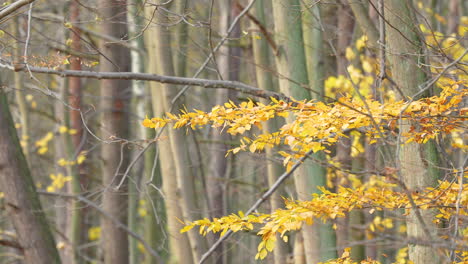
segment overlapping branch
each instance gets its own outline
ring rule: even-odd
[[[56,69],[41,67],[29,67],[29,68],[30,72],[57,75],[64,77],[77,77],[95,79],[110,79],[133,80],[155,81],[155,82],[179,85],[200,86],[206,88],[221,88],[233,90],[240,92],[267,99],[271,97],[282,100],[289,101],[288,97],[281,93],[264,90],[251,86],[241,82],[235,81],[213,80],[198,78],[168,76],[145,73],[121,72],[103,72],[83,71]],[[27,71],[28,69],[20,64],[19,68],[18,65],[13,66],[5,63],[0,63],[0,67],[16,71]]]

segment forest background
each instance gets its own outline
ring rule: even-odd
[[[348,0],[307,1],[299,0],[179,0],[157,1],[126,0],[72,1],[16,0],[1,3],[0,18],[0,263],[216,263],[225,264],[248,263],[466,263],[468,259],[468,195],[466,179],[466,120],[468,20],[466,1]]]

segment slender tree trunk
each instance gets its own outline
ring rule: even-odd
[[[226,188],[225,179],[227,178],[228,162],[225,155],[230,147],[222,142],[229,141],[230,137],[227,133],[222,132],[218,129],[213,129],[211,133],[215,143],[211,146],[212,149],[210,154],[211,158],[210,163],[210,171],[207,178],[207,190],[208,196],[210,217],[220,217],[226,214],[225,201],[227,192]],[[230,47],[225,43],[219,50],[218,54],[216,54],[216,66],[219,74],[218,78],[233,80],[238,78],[232,79],[231,73],[235,73],[236,69],[231,69],[232,64],[231,57],[234,48]],[[229,0],[220,0],[219,5],[220,12],[219,19],[219,31],[222,37],[226,35],[231,19],[231,10],[233,1]],[[220,105],[232,98],[232,92],[222,89],[216,91],[215,105]],[[217,247],[217,249],[213,257],[217,264],[227,263],[227,254],[223,254],[226,242]],[[240,31],[237,25],[236,31]]]
[[[103,209],[124,224],[127,223],[127,187],[125,183],[118,191],[114,188],[120,181],[127,166],[128,159],[126,147],[122,142],[104,143],[102,147],[103,171],[103,183],[106,188],[103,195]],[[101,80],[101,106],[103,110],[102,121],[102,137],[106,140],[127,139],[129,132],[128,114],[131,83],[127,80]],[[128,247],[128,236],[126,232],[112,223],[108,218],[101,219],[102,227],[102,238],[104,250],[104,263],[109,264],[129,263]],[[98,4],[102,20],[101,33],[119,39],[127,38],[126,13],[126,6],[125,1],[113,0],[100,0]],[[115,43],[107,43],[101,40],[100,47],[101,54],[100,63],[100,71],[114,72],[129,71],[130,63],[130,55],[128,49]]]
[[[252,27],[256,27],[258,31],[253,34],[253,48],[257,84],[259,88],[267,90],[274,90],[272,75],[269,71],[264,69],[269,67],[271,63],[269,56],[270,54],[268,44],[265,36],[260,33],[261,29],[254,23],[252,23]],[[273,160],[274,158],[274,152],[268,148],[265,150],[267,162],[267,176],[269,187],[273,184],[281,174],[283,170],[282,166]],[[288,248],[286,243],[282,242],[282,239],[277,235],[277,245],[274,251],[274,262],[278,264],[287,263]],[[265,28],[266,25],[264,1],[262,0],[257,0],[253,9],[252,13],[259,23]],[[270,198],[270,206],[272,211],[282,207],[284,203],[282,198],[285,194],[284,189],[280,188]],[[279,127],[276,120],[269,120],[263,128],[263,133],[271,133],[278,130]],[[261,36],[260,40],[255,36]]]
[[[186,152],[184,148],[186,143],[184,131],[169,129],[168,131],[171,149],[171,153],[174,161],[177,179],[177,186],[180,193],[180,202],[183,216],[186,221],[193,221],[201,217],[197,212],[195,193],[195,188],[192,176],[190,170]],[[170,34],[159,25],[155,30],[157,38],[156,47],[156,54],[159,59],[158,68],[158,72],[164,75],[174,76],[174,68],[172,62],[172,54],[170,46]],[[188,232],[188,235],[193,258],[195,261],[199,260],[206,249],[204,238],[196,232]],[[172,105],[171,101],[177,95],[178,91],[174,85],[163,84],[162,101],[164,109],[168,112]],[[175,103],[173,108],[177,111],[183,108],[183,103]]]
[[[227,164],[227,159],[225,158],[225,154],[228,149],[228,145],[215,143],[211,152],[210,172],[207,180],[210,184],[207,185],[207,192],[208,190],[210,209],[209,207],[211,217],[220,217],[224,215],[225,211],[223,206],[224,204],[224,185],[223,180],[226,176]],[[219,53],[216,57],[217,68],[222,79],[229,78],[229,47],[225,45],[219,49]],[[219,21],[221,35],[225,35],[229,24],[230,10],[230,0],[222,0],[220,3],[220,23]],[[217,105],[222,104],[228,100],[229,94],[228,90],[218,90],[216,93],[216,97],[215,102]],[[215,142],[221,142],[228,139],[227,135],[215,129],[212,136]],[[218,253],[222,251],[222,247],[219,247]]]
[[[144,46],[143,39],[138,36],[142,22],[138,14],[139,9],[142,5],[142,0],[131,0],[128,9],[127,15],[129,36],[131,40],[130,44],[137,49],[132,49],[130,53],[131,59],[131,72],[136,72],[140,73],[144,72],[144,55],[136,50],[144,51]],[[145,164],[145,158],[139,160],[133,169],[131,175],[133,180],[128,182],[128,225],[131,230],[137,233],[139,231],[138,224],[138,208],[140,196],[138,185],[140,183],[146,167],[152,167],[152,164]],[[131,108],[136,114],[139,119],[143,118],[147,114],[146,103],[148,102],[145,97],[145,90],[146,86],[144,82],[140,80],[133,80],[131,84],[132,88],[132,96]],[[130,264],[139,264],[139,258],[138,241],[129,235],[129,244]],[[138,139],[144,139],[148,138],[147,133],[147,129],[142,126],[137,126],[132,135]],[[143,155],[155,154],[151,150]],[[151,215],[152,209],[147,217],[152,219]],[[135,154],[141,150],[138,149],[132,153]],[[148,259],[153,259],[148,253]],[[156,243],[150,243],[152,246]]]
[[[180,205],[182,219],[186,221],[192,221],[199,218],[198,211],[195,201],[195,187],[187,159],[187,154],[184,149],[185,143],[185,136],[183,131],[169,129],[166,131],[168,137],[159,143],[163,180],[163,184],[170,177],[176,178],[169,181],[175,185],[171,191],[176,191],[177,195],[175,202]],[[152,30],[154,54],[157,59],[155,66],[156,73],[172,76],[174,75],[173,57],[170,44],[171,40],[169,33],[163,26],[156,25]],[[182,251],[178,254],[187,254],[189,250],[191,254],[185,258],[186,263],[199,260],[206,249],[205,239],[196,232],[188,232],[189,243],[187,243],[187,247],[178,247]],[[154,99],[159,100],[162,111],[169,111],[172,105],[171,101],[178,92],[176,86],[168,84],[162,84],[158,94],[154,94]],[[156,23],[167,23],[166,13],[156,10],[154,19]],[[180,110],[183,106],[179,99],[173,106],[174,111]],[[168,223],[178,221],[169,214],[169,205],[165,204],[168,211]],[[166,162],[173,166],[171,171],[166,170]],[[148,8],[148,15],[153,13],[153,8]],[[172,231],[179,233],[180,226]],[[165,147],[160,144],[164,141]],[[170,159],[164,162],[163,159]],[[171,245],[175,247],[178,245]]]
[[[388,22],[386,29],[388,33],[388,57],[391,65],[392,75],[396,83],[404,94],[405,98],[400,99],[407,100],[408,98],[419,99],[414,97],[420,93],[420,87],[423,87],[427,77],[421,66],[420,60],[423,55],[423,45],[417,33],[417,24],[414,19],[413,8],[410,1],[400,0],[385,1],[385,15]],[[427,144],[409,143],[401,146],[399,161],[403,180],[410,191],[416,191],[428,187],[432,187],[436,185],[439,174],[438,170],[433,166],[437,163],[437,155],[434,142],[430,140]],[[407,219],[407,235],[419,239],[429,240],[435,236],[434,232],[436,228],[432,221],[435,212],[427,210],[421,212],[423,222],[419,221],[415,210],[413,210]],[[417,245],[409,245],[409,257],[415,264],[438,263],[436,251],[432,247]],[[407,133],[412,123],[402,120],[400,125],[401,133]],[[420,97],[428,95],[427,92],[419,96]],[[424,230],[430,230],[429,234]]]
[[[457,27],[459,23],[460,19],[460,1],[458,0],[449,0],[449,12],[447,26],[447,32],[449,35],[457,32]]]
[[[350,44],[352,39],[354,26],[354,20],[349,5],[345,3],[340,3],[338,9],[337,21],[338,29],[336,51],[337,75],[347,76],[347,67],[349,64],[345,56],[346,49]],[[341,169],[347,170],[351,169],[351,138],[348,132],[347,137],[340,137],[336,145],[336,161],[338,162]],[[337,239],[339,248],[344,248],[350,237],[348,230],[350,218],[348,217],[336,219],[338,228],[336,232],[337,234]],[[338,173],[342,175],[337,177],[337,181],[335,183],[335,187],[338,187],[343,177],[347,177],[346,173]],[[335,96],[339,98],[345,95],[338,92]]]
[[[52,233],[40,203],[24,154],[23,154],[10,112],[4,88],[0,88],[0,189],[4,194],[4,202],[7,214],[11,220],[17,233],[18,241],[23,250],[24,258],[24,262],[28,264],[45,264],[60,263],[60,259]]]
[[[303,237],[301,233],[297,233],[295,237],[294,247],[293,254],[293,258],[294,264],[304,264],[308,263],[306,260],[304,245],[304,241]]]
[[[67,126],[66,119],[67,121],[68,112],[65,108],[65,106],[62,102],[67,100],[66,93],[66,80],[58,76],[50,78],[57,83],[58,91],[60,100],[57,100],[54,105],[54,113],[58,124],[62,126]],[[70,202],[63,199],[57,199],[55,202],[56,207],[55,214],[55,219],[56,227],[62,234],[68,234],[69,226],[69,208]],[[55,160],[59,160],[61,158],[67,157],[67,144],[70,144],[69,135],[63,132],[54,142],[54,152]],[[66,249],[59,252],[63,262],[72,262],[74,251],[73,245],[67,245]],[[68,168],[59,166],[61,167],[56,168],[56,172],[64,175],[68,175]],[[61,237],[57,237],[57,243],[69,243],[68,235],[66,238]]]
[[[378,47],[376,45],[379,39],[379,33],[375,25],[371,19],[368,13],[367,5],[367,1],[359,0],[347,0],[353,12],[357,22],[363,33],[368,36],[369,42],[371,47],[376,48]]]
[[[309,84],[313,90],[311,93],[311,97],[319,101],[323,100],[324,92],[325,69],[324,64],[325,49],[323,44],[324,39],[322,29],[322,12],[319,4],[310,7],[304,6],[303,19],[304,44],[307,61],[306,60],[309,80]],[[324,223],[317,221],[314,224],[318,230],[320,241],[320,259],[323,261],[336,257],[336,237],[335,232],[332,228],[332,222]],[[318,192],[317,186],[326,186],[326,171],[320,164],[311,164],[311,177],[313,177],[313,192]],[[325,155],[322,153],[316,153],[311,156],[319,162],[325,162]]]
[[[320,5],[316,4],[311,7],[304,6],[304,9],[302,19],[304,39],[305,54],[308,59],[306,60],[309,83],[314,92],[311,93],[313,98],[319,100],[323,100],[324,96],[325,66],[324,56],[325,57],[324,39],[322,29],[321,27],[323,22],[321,18],[322,16]]]
[[[79,151],[83,146],[82,140],[84,131],[81,116],[82,82],[81,78],[71,76],[68,80],[68,102],[72,108],[69,112],[69,122],[70,128],[76,130],[76,134],[70,136],[66,135],[67,156],[69,160],[74,160]],[[82,244],[85,239],[83,236],[84,222],[84,205],[73,199],[69,201],[71,213],[67,227],[70,240],[73,246],[71,254],[69,254],[70,260],[75,264],[81,262],[76,247]],[[80,4],[76,1],[70,2],[70,21],[73,25],[71,33],[71,38],[72,42],[71,47],[73,51],[81,52],[81,30],[74,25],[79,24],[80,14]],[[71,193],[76,195],[82,193],[82,186],[86,186],[85,164],[79,164],[75,169],[67,169],[71,172],[72,180],[69,186]],[[82,70],[80,57],[72,57],[70,61],[70,70]]]
[[[20,140],[21,144],[23,148],[25,157],[28,160],[30,146],[29,141],[29,113],[27,107],[27,103],[24,94],[24,90],[21,72],[14,72],[14,85],[16,90],[15,94],[16,96],[16,100],[20,114],[21,133]],[[19,28],[19,17],[13,17],[10,25],[10,29],[12,33],[16,38],[21,39]],[[21,47],[18,41],[14,42],[13,54],[14,64],[21,64]]]
[[[300,2],[295,0],[287,1],[275,0],[273,3],[273,14],[275,22],[275,39],[278,49],[278,53],[276,57],[277,68],[280,80],[279,82],[281,91],[287,95],[297,99],[311,99],[310,93],[299,85],[289,81],[285,78],[290,78],[290,79],[301,84],[307,85],[308,81],[306,61],[302,31],[301,21]],[[323,186],[325,183],[325,172],[324,168],[317,164],[307,161],[298,169],[294,175],[296,190],[298,194],[298,199],[305,200],[310,199],[313,192],[317,192],[317,186]],[[328,227],[320,227],[317,225],[310,226],[304,225],[301,232],[304,239],[304,247],[307,263],[317,263],[330,252],[334,257],[333,250],[325,253],[321,248],[321,243],[320,232],[327,236],[331,234],[328,230],[322,229]],[[319,158],[316,154],[315,158]]]
[[[188,29],[188,24],[183,21],[176,25],[174,37],[175,53],[173,57],[174,63],[174,69],[176,76],[180,76],[182,77],[186,76],[187,56],[187,51]],[[185,14],[188,8],[188,4],[187,0],[179,0],[174,3],[174,9],[175,13],[182,15],[186,15]]]
[[[365,239],[365,233],[363,227],[365,224],[365,218],[362,210],[354,209],[349,214],[349,238],[348,240],[352,243],[359,243],[351,248],[351,258],[359,263],[366,258],[365,251],[364,243]],[[365,158],[365,153],[360,153],[356,156],[352,157],[351,168],[352,171],[362,171],[366,167]],[[360,140],[363,145],[365,144],[364,140],[364,136],[360,136]],[[363,181],[362,177],[355,175],[362,181]]]

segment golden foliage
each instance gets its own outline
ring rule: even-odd
[[[391,182],[393,178],[386,179],[379,176],[374,176],[367,182],[356,188],[339,187],[336,193],[331,192],[324,188],[320,188],[323,194],[313,194],[313,198],[308,201],[302,201],[285,199],[285,209],[278,209],[270,214],[257,214],[245,216],[241,213],[210,220],[206,219],[195,221],[186,225],[180,232],[186,232],[196,226],[200,227],[200,234],[205,235],[210,232],[223,234],[229,230],[234,232],[254,230],[254,224],[259,225],[258,235],[262,236],[262,241],[258,247],[258,258],[262,259],[274,249],[276,241],[276,233],[283,237],[290,231],[299,230],[304,223],[311,225],[316,218],[325,221],[345,216],[354,209],[369,209],[370,214],[374,211],[405,209],[405,216],[413,209],[410,201],[410,197],[420,210],[436,209],[438,213],[435,220],[440,219],[449,219],[455,212],[457,202],[459,206],[458,214],[468,216],[468,192],[463,192],[459,197],[459,184],[444,181],[440,182],[438,188],[428,188],[423,192],[408,194],[402,191],[395,191],[396,184]],[[379,218],[379,220],[374,220],[373,228],[391,228],[392,223],[387,220]],[[468,184],[464,184],[462,188],[467,189]]]

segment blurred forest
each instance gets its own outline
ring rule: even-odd
[[[173,264],[310,263],[468,263],[468,189],[466,129],[468,69],[468,1],[456,0],[99,0],[4,0],[0,5],[0,263],[104,263],[108,264],[167,263]]]

